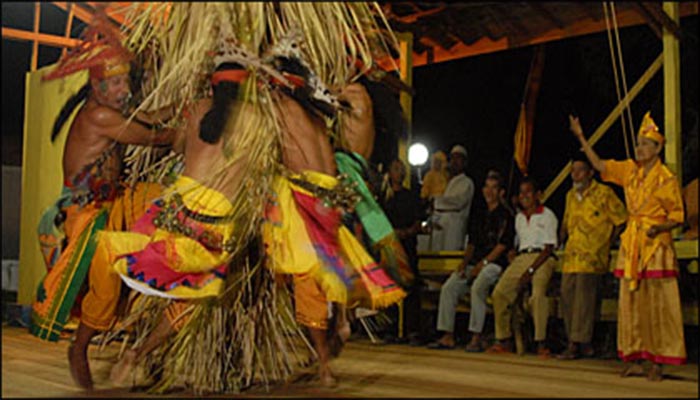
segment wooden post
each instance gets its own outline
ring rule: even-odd
[[[38,45],[39,45],[38,41],[35,37],[32,42],[33,43],[31,60],[30,71],[36,71],[38,62]],[[35,35],[39,33],[40,20],[41,2],[35,2],[34,24],[33,31]]]
[[[399,42],[400,48],[399,70],[402,81],[412,87],[412,74],[413,36],[411,32],[405,33],[397,33],[396,35]],[[400,139],[399,142],[398,156],[408,167],[410,172],[411,165],[408,162],[408,146],[411,142],[412,138],[412,99],[411,95],[405,92],[401,92],[400,97],[400,102],[407,120],[408,128],[407,136],[406,140]],[[407,174],[404,184],[410,188],[410,174]]]
[[[67,6],[68,10],[68,14],[66,22],[65,35],[66,38],[70,38],[72,27],[73,18],[75,13],[75,8],[73,4],[74,3],[68,3]],[[63,48],[62,52],[61,57],[64,57],[67,51],[67,48]]]
[[[625,96],[612,111],[603,122],[589,138],[589,143],[593,146],[612,125],[623,111],[627,104],[631,102],[651,79],[661,67],[664,61],[664,55],[660,54]],[[570,172],[571,162],[567,163],[554,180],[550,184],[544,192],[541,201],[544,203],[555,191],[566,178]]]
[[[399,71],[401,80],[408,85],[412,87],[412,72],[413,36],[411,32],[405,33],[397,33],[396,35],[399,42],[400,48]],[[409,167],[409,172],[406,177],[405,185],[410,188],[410,170],[411,166],[408,162],[408,145],[411,141],[412,135],[412,129],[411,125],[412,117],[412,99],[411,95],[405,92],[400,92],[400,102],[407,120],[408,128],[407,136],[406,140],[400,139],[399,142],[398,157]],[[398,327],[398,337],[403,338],[404,334],[403,330],[404,312],[404,303],[402,300],[398,305],[399,316]],[[388,170],[389,166],[384,166]]]
[[[664,79],[664,116],[665,156],[665,162],[669,169],[676,174],[680,182],[682,182],[682,169],[681,156],[682,152],[681,139],[681,98],[679,40],[672,32],[664,26],[662,39],[663,43]],[[663,10],[675,23],[679,25],[679,4],[674,2],[663,2]]]

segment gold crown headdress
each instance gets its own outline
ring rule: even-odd
[[[638,136],[647,138],[653,140],[658,143],[663,144],[665,140],[663,136],[660,132],[658,127],[652,118],[648,110],[644,116],[638,132]]]

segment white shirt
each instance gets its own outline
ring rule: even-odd
[[[556,215],[548,208],[544,206],[540,206],[537,211],[528,218],[522,211],[518,212],[515,219],[516,242],[519,252],[531,248],[542,249],[547,245],[551,245],[557,248],[557,233],[558,221]]]
[[[465,236],[467,231],[467,225],[474,193],[474,184],[471,178],[462,173],[451,178],[442,196],[436,196],[434,205],[436,210],[434,214],[436,221],[443,229],[433,231],[431,249],[432,251],[453,250],[462,250],[464,245]]]

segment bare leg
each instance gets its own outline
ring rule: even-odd
[[[337,303],[337,307],[338,317],[337,327],[337,331],[342,343],[345,343],[350,336],[351,332],[350,324],[349,324],[345,305]]]
[[[97,330],[88,326],[81,322],[76,332],[75,341],[68,347],[68,356],[70,371],[73,379],[76,384],[85,389],[90,390],[94,387],[89,367],[87,355],[87,350],[91,339],[97,332]]]
[[[136,363],[144,356],[148,354],[163,343],[175,331],[167,318],[163,317],[158,325],[146,339],[144,343],[139,348],[126,350],[123,356],[113,367],[111,371],[110,378],[113,383],[120,386],[126,379],[132,371]]]
[[[326,387],[331,387],[336,386],[337,382],[330,369],[330,353],[326,337],[327,333],[325,329],[309,328],[312,340],[316,351],[319,357],[319,377],[322,385]]]

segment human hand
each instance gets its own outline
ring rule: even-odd
[[[583,137],[583,132],[580,123],[579,118],[569,114],[570,129],[575,136],[580,139],[584,138]]]
[[[532,280],[532,276],[529,272],[525,271],[521,276],[519,280],[519,284],[520,286],[524,286],[528,284]]]
[[[473,268],[470,273],[470,277],[473,279],[476,278],[481,271],[482,270],[481,263],[480,264],[480,265]]]
[[[659,225],[654,225],[649,228],[646,233],[649,238],[653,238],[658,235],[661,231],[658,226]]]

